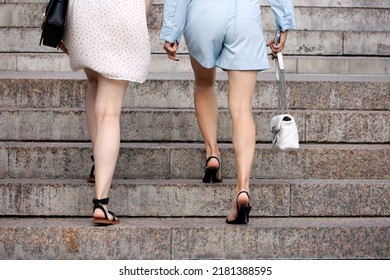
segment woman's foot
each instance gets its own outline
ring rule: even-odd
[[[93,213],[93,218],[98,220],[101,219],[106,219],[104,212],[101,209],[97,208],[96,208]],[[107,206],[103,205],[102,206],[105,210],[107,214],[108,220],[114,220],[115,215],[114,217],[110,212],[112,211],[109,211]]]
[[[217,183],[222,182],[221,165],[219,158],[215,156],[211,156],[207,158],[205,166],[205,172],[204,176],[202,180],[205,183]]]
[[[93,205],[94,203],[93,212],[93,223],[96,225],[112,225],[117,224],[120,222],[113,212],[109,211],[107,205],[109,201],[109,198],[105,198],[103,199],[93,199]]]
[[[244,190],[239,192],[238,193],[233,200],[232,207],[229,214],[226,218],[226,223],[231,224],[244,224],[248,223],[249,219],[249,214],[251,210],[249,192],[248,192]]]

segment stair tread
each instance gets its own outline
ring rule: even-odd
[[[340,81],[361,82],[365,81],[370,82],[390,82],[389,75],[358,74],[304,74],[288,73],[286,76],[286,81]],[[71,80],[86,79],[84,72],[80,71],[75,72],[69,71],[0,71],[0,79],[52,79]],[[194,80],[193,73],[183,72],[174,73],[170,72],[156,72],[148,74],[148,80]],[[258,80],[271,81],[275,80],[275,73],[262,73],[258,75]],[[217,74],[216,80],[227,80],[227,74],[223,72]]]
[[[375,227],[390,228],[390,217],[358,217],[354,218],[348,217],[317,217],[313,218],[309,217],[300,218],[284,217],[279,218],[271,217],[263,217],[259,218],[250,218],[250,222],[246,225],[247,227],[266,228],[346,228]],[[106,228],[109,230],[116,230],[116,228],[148,227],[171,228],[232,228],[232,225],[226,224],[224,219],[218,218],[204,218],[190,217],[166,218],[146,217],[136,218],[121,218],[121,223],[113,227]],[[51,227],[55,228],[70,227],[76,228],[81,227],[91,227],[92,217],[84,218],[61,218],[23,217],[13,218],[9,217],[5,218],[3,216],[0,220],[0,228],[7,228],[11,227],[18,228],[34,228]]]
[[[4,245],[0,247],[0,256],[4,259],[139,259],[304,259],[384,259],[389,257],[390,218],[251,218],[249,223],[245,226],[226,224],[224,218],[122,218],[120,224],[108,227],[94,227],[90,218],[0,218],[0,237]]]
[[[40,142],[32,141],[0,141],[0,147],[14,147],[19,148],[28,147],[47,148],[45,147],[64,148],[88,148],[92,145],[88,142],[50,142],[44,141]],[[305,143],[300,145],[300,149],[350,149],[364,150],[367,149],[390,149],[390,145],[386,143],[374,143],[370,144],[350,143],[345,144],[331,143]],[[120,147],[127,148],[131,147],[138,148],[193,148],[198,149],[204,147],[204,144],[200,142],[181,142],[177,141],[163,142],[156,141],[152,142],[145,142],[141,141],[139,142],[122,142]],[[256,143],[256,149],[270,149],[272,148],[270,143]],[[228,142],[229,143],[220,143],[218,144],[221,149],[229,149],[232,147],[232,143]]]
[[[304,183],[317,184],[343,184],[347,183],[352,184],[390,184],[390,179],[340,179],[318,178],[297,179],[293,178],[282,178],[278,179],[266,178],[251,178],[251,185],[272,184],[300,184]],[[155,185],[179,185],[177,184],[199,185],[208,186],[198,179],[183,179],[179,178],[167,179],[144,179],[114,179],[113,184],[130,185],[142,185],[146,184]],[[83,179],[63,178],[47,178],[43,179],[35,178],[0,178],[0,184],[55,184],[84,185],[91,185]],[[225,179],[218,185],[226,185],[235,184],[236,180],[234,179]]]
[[[331,109],[327,110],[315,109],[291,109],[288,111],[296,113],[323,113],[327,114],[342,113],[349,113],[372,114],[390,114],[390,110],[359,109]],[[54,108],[50,108],[8,107],[0,107],[0,112],[51,112],[59,114],[63,113],[64,114],[71,112],[76,113],[83,113],[85,110],[81,108],[72,108],[64,107]],[[143,107],[141,108],[132,107],[128,108],[123,108],[121,113],[132,113],[137,112],[152,113],[170,113],[174,114],[181,113],[194,113],[196,109],[192,108],[177,108],[155,107]],[[277,109],[260,108],[253,108],[253,113],[267,113],[267,112],[275,114],[277,111]],[[228,108],[219,108],[219,112],[224,113],[228,112]]]

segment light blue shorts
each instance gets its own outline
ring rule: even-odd
[[[184,35],[190,56],[199,62],[204,68],[211,68],[215,66],[225,70],[264,70],[269,68],[265,42],[263,37],[262,20],[259,0],[192,0],[189,4]]]

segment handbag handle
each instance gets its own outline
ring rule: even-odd
[[[284,64],[283,55],[281,52],[277,52],[277,56],[275,59],[275,64],[276,78],[277,84],[278,106],[278,113],[281,114],[288,114],[287,98],[286,94],[285,85],[285,68]],[[274,44],[279,44],[280,40],[280,32],[278,29],[275,34]]]

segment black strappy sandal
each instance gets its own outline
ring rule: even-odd
[[[95,165],[93,164],[91,168],[89,177],[87,178],[87,182],[91,183],[95,183],[95,174],[94,176],[95,169]],[[92,154],[91,159],[94,164],[94,157]]]
[[[247,224],[249,221],[249,214],[252,208],[252,205],[251,207],[248,200],[248,205],[240,206],[238,203],[238,198],[240,194],[245,193],[248,197],[248,199],[250,199],[249,193],[246,191],[242,191],[237,194],[236,201],[237,209],[238,213],[237,217],[233,220],[229,221],[227,216],[226,219],[226,223],[231,224]]]
[[[205,172],[204,176],[202,180],[205,183],[218,183],[222,182],[222,177],[220,178],[216,177],[221,165],[220,162],[220,161],[217,157],[213,156],[211,156],[207,158],[206,163],[204,168]],[[216,159],[218,162],[218,166],[217,168],[213,167],[208,167],[208,162],[212,159]]]
[[[95,218],[93,219],[93,223],[96,225],[105,225],[103,226],[118,224],[120,221],[115,215],[113,212],[109,211],[107,212],[113,216],[113,220],[109,220],[108,216],[106,211],[102,205],[107,205],[109,201],[109,198],[104,198],[102,199],[93,199],[93,204],[94,204],[93,208],[93,212],[96,210],[94,209],[99,209],[104,213],[105,217],[104,219],[100,218]]]

